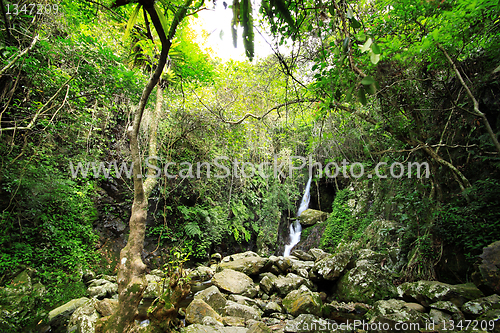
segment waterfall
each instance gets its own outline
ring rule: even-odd
[[[302,228],[300,223],[297,218],[290,226],[290,244],[286,245],[283,256],[289,256],[291,250],[300,240]],[[297,217],[300,216],[303,211],[307,210],[309,205],[310,199],[310,188],[312,177],[310,177],[307,183],[301,203],[299,208],[297,212]]]

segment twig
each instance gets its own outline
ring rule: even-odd
[[[34,38],[29,47],[28,47],[21,52],[17,55],[15,56],[13,60],[6,65],[1,71],[0,69],[0,75],[3,75],[9,68],[13,66],[13,65],[17,60],[23,56],[32,49],[38,40],[39,39],[39,35],[37,34]]]

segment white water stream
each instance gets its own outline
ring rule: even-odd
[[[297,218],[290,226],[290,244],[286,245],[283,256],[289,256],[291,250],[300,240],[302,228],[300,223]],[[300,216],[303,211],[307,210],[309,205],[310,199],[310,188],[312,177],[310,177],[307,183],[301,203],[299,208],[297,212],[297,217]]]

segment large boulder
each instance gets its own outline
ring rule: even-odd
[[[314,261],[316,260],[314,256],[311,254],[301,250],[296,250],[292,251],[291,255],[294,256],[303,261]]]
[[[379,300],[397,297],[397,290],[392,281],[392,277],[377,266],[371,265],[367,263],[361,263],[349,271],[340,279],[337,285],[337,295],[340,300],[347,302],[358,302],[372,304]]]
[[[69,321],[68,326],[67,332],[76,333],[94,333],[97,320],[101,317],[96,309],[96,303],[99,302],[95,299],[90,299],[75,310],[71,316]]]
[[[325,221],[329,215],[325,212],[324,212],[312,209],[308,209],[301,213],[301,214],[298,218],[298,219],[303,226],[311,226],[316,224],[316,223]]]
[[[270,273],[268,273],[260,280],[259,284],[260,290],[269,295],[270,294],[273,292],[274,288],[274,284],[277,278],[274,274]]]
[[[316,316],[321,316],[322,312],[322,306],[323,304],[321,299],[319,293],[310,291],[306,286],[302,286],[297,290],[291,291],[283,300],[283,306],[287,311],[289,313],[294,316],[297,316],[301,314],[312,314]]]
[[[72,300],[50,311],[48,315],[48,321],[49,325],[54,326],[62,326],[68,320],[75,310],[90,300],[86,297],[81,298]]]
[[[399,300],[392,299],[388,300],[381,300],[374,303],[373,308],[366,314],[366,318],[369,320],[368,324],[371,332],[420,332],[415,323],[421,328],[424,328],[426,324],[430,322],[428,315],[417,311],[408,306],[405,301]],[[405,325],[401,325],[400,323],[405,323]]]
[[[230,293],[238,294],[242,294],[244,291],[253,286],[253,280],[245,274],[231,269],[224,269],[224,270],[214,275],[212,281],[214,285],[221,289]]]
[[[247,251],[245,252],[233,254],[229,256],[224,257],[221,261],[224,262],[226,262],[238,260],[243,258],[254,257],[260,257],[258,254],[252,251]]]
[[[398,287],[398,294],[406,300],[420,302],[422,305],[427,306],[438,301],[451,301],[460,308],[465,302],[479,298],[485,295],[473,284],[471,283],[455,285],[451,285],[436,281],[419,281],[417,282],[412,282],[404,283]]]
[[[308,287],[312,287],[312,283],[308,280],[293,273],[290,273],[285,276],[280,276],[274,280],[274,288],[278,293],[279,295],[284,296],[288,294],[293,290],[297,289],[303,285],[307,285]]]
[[[88,288],[88,292],[90,296],[98,299],[109,298],[118,293],[118,285],[110,281],[101,278],[101,279],[92,280]]]
[[[218,313],[222,315],[225,314],[223,310],[225,306],[227,301],[223,294],[219,290],[216,286],[212,286],[195,295],[193,299],[201,299],[209,305]]]
[[[321,260],[329,255],[328,253],[320,249],[314,248],[310,248],[312,249],[309,249],[308,253],[312,255],[315,259],[315,261]]]
[[[500,296],[495,294],[487,297],[484,297],[467,302],[462,306],[462,311],[464,314],[473,318],[477,318],[479,316],[484,314],[491,309],[500,309]]]
[[[268,268],[270,261],[266,258],[262,258],[258,256],[250,256],[230,261],[222,262],[218,266],[224,269],[232,269],[244,273],[248,275],[254,275],[258,274]]]
[[[340,277],[343,272],[349,263],[352,257],[352,252],[347,251],[326,257],[315,263],[313,270],[317,276],[321,276],[323,279],[330,280],[334,280]]]
[[[332,319],[339,322],[342,322],[358,320],[363,320],[365,315],[372,307],[369,305],[362,303],[348,303],[334,301],[330,303],[323,306],[323,316],[326,318]]]
[[[482,253],[479,257],[480,262],[476,270],[472,276],[473,281],[476,285],[485,295],[500,294],[500,241],[497,241],[484,248]]]
[[[186,310],[186,322],[190,324],[199,324],[203,323],[203,318],[207,316],[211,317],[220,322],[222,322],[222,317],[211,307],[207,303],[200,299],[194,299],[189,305]]]
[[[228,316],[244,318],[246,320],[252,319],[255,320],[260,320],[261,316],[261,314],[258,310],[253,307],[241,304],[231,301],[227,301],[224,311],[226,314]]]

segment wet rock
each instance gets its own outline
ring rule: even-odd
[[[322,259],[330,255],[326,252],[320,249],[314,248],[310,249],[309,249],[308,253],[312,255],[315,259],[315,261],[321,260]]]
[[[405,302],[400,300],[391,299],[389,300],[381,300],[374,303],[373,308],[366,314],[366,318],[369,320],[369,324],[377,324],[381,323],[390,326],[390,331],[397,332],[419,332],[414,325],[411,330],[409,326],[404,330],[398,330],[395,328],[401,328],[401,326],[398,327],[397,323],[401,323],[414,324],[418,323],[421,327],[425,327],[425,323],[431,322],[427,314],[423,314],[408,307]],[[386,330],[382,330],[374,325],[375,329],[371,328],[370,332],[386,332]]]
[[[50,311],[48,315],[48,323],[52,326],[61,326],[68,320],[75,310],[90,300],[86,296],[78,299],[74,299],[66,303],[65,304]]]
[[[397,291],[391,279],[391,276],[376,266],[367,265],[360,265],[347,272],[339,281],[337,285],[337,294],[340,300],[348,302],[357,302],[371,304],[378,300],[391,298],[397,296]]]
[[[293,250],[291,254],[296,257],[303,261],[315,261],[315,257],[312,255],[304,251],[300,250]]]
[[[294,316],[297,316],[301,314],[312,314],[316,316],[321,316],[322,312],[322,302],[319,293],[314,292],[310,291],[306,286],[302,286],[297,290],[291,291],[283,300],[283,305],[287,312]]]
[[[270,301],[265,307],[264,310],[264,314],[268,316],[269,315],[273,313],[281,313],[282,311],[281,307],[275,302]]]
[[[332,319],[339,322],[344,322],[358,320],[363,320],[365,315],[372,307],[369,305],[361,303],[347,303],[334,301],[330,303],[323,306],[323,316],[326,318]]]
[[[253,280],[245,274],[231,269],[225,269],[220,272],[215,274],[212,280],[213,284],[217,286],[217,287],[230,293],[239,294],[243,293],[247,289],[253,286]]]
[[[69,321],[68,326],[67,332],[76,333],[94,333],[97,321],[100,317],[100,316],[96,309],[96,303],[99,302],[95,299],[90,299],[75,310],[72,314]]]
[[[249,324],[249,328],[248,333],[271,333],[271,329],[266,326],[267,325],[262,322],[256,322],[250,325]]]
[[[113,295],[117,294],[118,289],[118,285],[105,279],[99,279],[95,280],[92,280],[87,290],[90,296],[99,299],[107,298],[111,298]]]
[[[327,280],[334,280],[340,277],[349,263],[352,256],[352,252],[346,251],[337,254],[326,257],[316,262],[313,269],[316,274]]]
[[[270,263],[269,259],[265,258],[258,257],[252,256],[234,260],[232,261],[222,262],[218,265],[224,269],[232,269],[244,273],[248,275],[254,275],[258,274],[268,268],[268,264]]]
[[[227,301],[223,294],[219,290],[216,286],[212,286],[195,295],[193,299],[200,299],[204,301],[214,309],[215,311],[221,315],[224,314],[223,310],[225,306]]]
[[[472,283],[456,285],[451,285],[436,281],[420,281],[414,282],[404,283],[398,287],[398,293],[405,299],[411,301],[415,301],[415,300],[425,306],[427,306],[438,301],[451,301],[460,308],[465,302],[484,296],[480,290]]]
[[[465,315],[468,315],[474,318],[484,314],[491,309],[500,309],[500,296],[495,294],[490,296],[477,299],[467,302],[462,306],[462,310]]]
[[[260,320],[261,316],[261,315],[258,310],[252,307],[245,305],[236,303],[232,301],[228,301],[225,306],[224,310],[227,316],[230,316],[244,318],[245,320],[252,319],[256,320]]]
[[[442,311],[452,316],[450,317],[457,322],[461,321],[465,319],[463,314],[459,308],[456,305],[449,301],[439,301],[430,305],[431,309],[434,309]]]
[[[328,216],[328,214],[324,212],[312,209],[308,209],[301,213],[301,214],[298,218],[298,219],[303,226],[311,226],[316,224],[317,223],[322,222],[326,220]]]
[[[216,320],[222,322],[222,318],[217,312],[201,299],[194,299],[187,308],[186,311],[186,322],[190,324],[200,324],[203,322],[203,318],[207,316],[212,317]]]
[[[477,287],[486,295],[496,294],[500,294],[500,241],[496,241],[483,249],[483,253],[479,257],[479,264],[472,276],[472,278]]]

